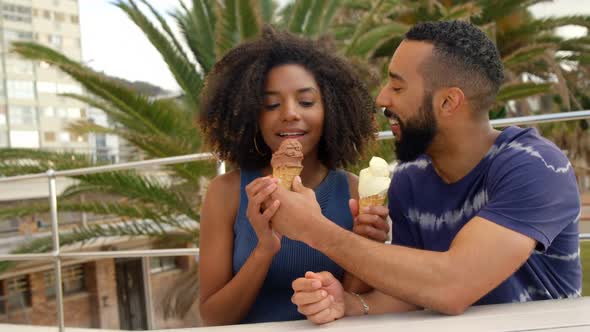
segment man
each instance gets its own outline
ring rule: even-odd
[[[396,152],[401,163],[394,172],[389,194],[389,213],[393,222],[393,239],[391,245],[374,242],[339,227],[322,216],[312,191],[306,188],[296,179],[293,193],[278,188],[271,196],[281,204],[271,223],[276,231],[292,239],[302,241],[319,250],[375,289],[361,295],[344,292],[338,280],[327,272],[311,273],[293,282],[294,294],[292,300],[303,314],[316,323],[325,323],[347,315],[376,314],[425,308],[448,314],[460,314],[471,305],[526,301],[580,296],[581,290],[578,226],[580,199],[571,164],[555,145],[541,137],[534,130],[511,127],[501,132],[490,127],[488,113],[503,79],[503,70],[498,51],[484,33],[469,23],[454,21],[419,24],[411,29],[392,57],[389,67],[389,80],[376,99],[390,119],[391,128],[396,137]]]

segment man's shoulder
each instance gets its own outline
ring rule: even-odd
[[[566,156],[554,143],[539,135],[537,131],[533,129],[525,129],[514,127],[509,127],[505,133],[502,133],[505,137],[492,147],[486,158],[490,158],[491,164],[491,168],[502,168],[516,166],[537,168],[541,170],[547,169],[547,170],[559,173],[564,173],[568,171],[571,166]]]

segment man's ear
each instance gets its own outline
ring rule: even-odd
[[[445,117],[452,116],[458,111],[465,101],[465,96],[463,92],[460,88],[454,87],[440,89],[440,90],[435,93],[433,99],[434,106],[441,116]]]

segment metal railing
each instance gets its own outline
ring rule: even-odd
[[[51,211],[51,229],[53,244],[53,252],[38,254],[18,254],[0,255],[0,261],[43,261],[54,260],[58,328],[60,332],[65,332],[63,306],[63,297],[61,267],[61,260],[68,258],[118,258],[141,257],[180,256],[199,255],[199,248],[189,249],[130,250],[99,252],[60,252],[57,206],[56,177],[63,177],[98,173],[134,169],[149,166],[159,166],[214,159],[214,156],[210,153],[195,154],[101,166],[67,170],[57,171],[51,169],[44,173],[0,178],[0,184],[10,182],[41,178],[47,178],[49,187],[49,199]],[[495,127],[504,127],[512,125],[523,125],[584,119],[590,118],[590,110],[581,111],[493,120],[490,123]],[[151,296],[146,296],[146,306],[148,310],[148,328],[153,329],[153,321]],[[390,139],[394,137],[390,131],[378,132],[378,140]],[[225,166],[224,162],[218,162],[217,173],[221,174],[225,172]],[[580,239],[590,239],[590,233],[580,234]]]

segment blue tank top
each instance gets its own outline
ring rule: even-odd
[[[250,323],[304,319],[305,317],[297,312],[297,307],[290,301],[293,294],[291,285],[294,280],[303,276],[308,271],[330,271],[336,278],[341,279],[344,271],[336,263],[320,252],[301,242],[282,237],[280,250],[274,257],[264,282],[254,304],[241,323]],[[348,204],[350,196],[347,174],[341,170],[330,170],[326,177],[315,190],[317,200],[325,217],[346,229],[352,230],[353,221]],[[263,175],[258,171],[240,170],[240,204],[234,227],[233,274],[237,273],[249,257],[256,246],[258,241],[255,232],[246,216],[248,201],[245,188],[250,182]]]

